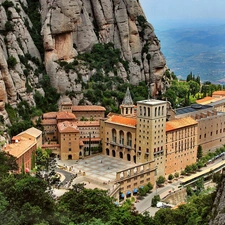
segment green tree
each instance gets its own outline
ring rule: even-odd
[[[45,180],[48,183],[49,187],[57,181],[56,177],[57,178],[55,170],[56,166],[56,161],[54,155],[51,150],[47,149],[43,150],[40,148],[39,147],[36,151],[36,172],[36,176],[40,178]]]
[[[192,80],[191,80],[188,82],[189,88],[190,93],[194,96],[200,91],[200,85],[196,82]]]
[[[47,184],[46,182],[35,177],[32,177],[28,175],[19,175],[15,176],[11,175],[2,179],[0,182],[0,192],[2,192],[9,204],[9,209],[13,209],[17,212],[17,216],[20,222],[17,224],[34,224],[43,220],[49,221],[50,222],[54,216],[54,211],[55,207],[54,206],[55,204],[51,196],[46,192],[47,188]]]
[[[162,185],[165,181],[167,179],[163,176],[159,176],[156,181],[157,186],[158,185]]]
[[[14,171],[12,170],[17,171],[18,169],[18,165],[16,161],[16,158],[8,153],[4,151],[0,151],[0,177],[1,179],[4,175],[5,177],[9,171]]]
[[[155,195],[152,199],[151,204],[152,207],[156,207],[157,204],[160,200],[160,196],[159,195]]]
[[[193,171],[191,165],[187,165],[185,168],[185,173],[187,173],[187,174],[192,172]]]
[[[174,175],[173,174],[169,174],[168,179],[169,181],[170,179],[170,181],[174,179]]]
[[[59,198],[57,206],[60,213],[64,215],[72,222],[76,224],[83,223],[88,223],[92,218],[100,219],[104,222],[110,221],[114,214],[117,207],[113,202],[113,200],[107,195],[106,191],[97,189],[91,190],[93,189],[85,189],[85,188],[77,192],[73,190],[71,190]]]
[[[203,155],[202,146],[200,145],[198,145],[197,152],[197,159],[201,159]]]
[[[179,172],[177,172],[174,174],[175,178],[179,178]]]

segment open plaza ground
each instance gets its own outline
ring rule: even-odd
[[[73,183],[78,183],[82,181],[82,180],[85,181],[87,189],[88,188],[92,188],[94,187],[106,189],[106,185],[114,183],[116,178],[116,172],[135,166],[135,164],[131,162],[120,159],[107,156],[103,155],[96,155],[98,156],[93,156],[83,159],[77,160],[79,161],[71,160],[58,160],[57,163],[60,167],[65,168],[65,170],[78,175],[78,176],[74,181]]]

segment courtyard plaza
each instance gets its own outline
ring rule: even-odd
[[[115,185],[116,176],[116,172],[127,169],[136,165],[133,163],[125,160],[103,155],[98,155],[94,156],[91,156],[84,159],[81,159],[77,161],[73,160],[56,160],[59,167],[67,171],[77,175],[77,177],[73,180],[72,184],[81,183],[85,183],[87,188],[98,188],[108,190],[114,189]]]

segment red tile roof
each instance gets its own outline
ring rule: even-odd
[[[182,118],[173,120],[166,122],[166,132],[174,130],[185,127],[193,125],[196,125],[197,123],[197,121],[190,117],[185,117],[187,118]]]
[[[202,99],[196,100],[196,103],[201,104],[205,103],[209,103],[209,102],[214,100],[214,98],[209,96],[206,97]]]
[[[130,118],[117,115],[113,115],[106,121],[109,122],[116,123],[118,124],[130,126],[136,126],[137,122],[138,121],[134,118]]]
[[[77,118],[76,117],[73,113],[69,112],[61,111],[63,112],[58,112],[56,118],[59,120],[68,120],[69,118],[69,120]]]
[[[225,96],[225,91],[216,91],[212,93],[212,95],[216,95]]]
[[[13,136],[12,139],[12,141],[17,141],[15,140],[20,141],[21,139],[21,137],[19,136]]]
[[[72,106],[72,111],[76,111],[74,112],[79,111],[106,111],[106,109],[104,107],[100,106],[92,105],[88,105],[84,106],[80,105],[81,106]]]
[[[24,154],[29,150],[35,145],[36,145],[36,141],[34,140],[28,139],[30,138],[20,137],[20,141],[19,139],[18,141],[11,144],[5,145],[7,146],[2,149],[15,157],[18,158],[22,155]]]
[[[47,112],[49,113],[44,113],[43,115],[43,119],[56,119],[57,112]]]
[[[76,122],[75,122],[63,121],[65,122],[61,122],[57,124],[58,128],[58,131],[61,133],[75,133],[79,132],[79,130],[77,126]]]

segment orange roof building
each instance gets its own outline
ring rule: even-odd
[[[31,132],[32,134],[30,136],[28,131],[26,134],[26,131],[25,131],[12,138],[12,143],[7,145],[2,149],[7,152],[16,158],[16,161],[18,165],[18,172],[21,172],[22,170],[23,165],[24,167],[24,172],[26,169],[31,170],[32,162],[32,155],[36,150],[38,146],[37,144],[39,141],[40,136]],[[34,130],[30,128],[30,131],[38,131],[35,127]],[[37,133],[41,134],[41,130]],[[32,135],[33,135],[33,137],[31,136]]]
[[[216,91],[212,93],[212,97],[225,97],[225,91],[223,90],[218,90],[220,91]]]
[[[56,118],[58,121],[67,120],[75,120],[76,118],[76,117],[73,113],[67,112],[59,112],[56,114]]]
[[[210,103],[214,101],[215,99],[212,97],[208,96],[202,99],[196,100],[196,103],[199,104],[205,105]]]
[[[165,175],[173,174],[176,172],[180,172],[185,169],[186,166],[195,163],[197,159],[197,128],[198,122],[190,117],[184,117],[186,118],[181,118],[173,120],[166,122],[166,135],[167,143],[166,141],[165,166]]]
[[[197,121],[190,117],[184,117],[186,118],[182,118],[173,120],[166,122],[166,132],[167,132],[183,128],[189,126],[196,125],[198,124]]]
[[[133,118],[126,117],[119,115],[113,115],[106,121],[110,123],[110,122],[115,124],[129,126],[135,127],[137,123],[137,119]]]
[[[75,121],[73,122],[67,121],[63,121],[65,122],[59,122],[57,125],[59,133],[75,133],[79,132],[77,125]]]
[[[104,107],[100,106],[92,105],[88,105],[84,106],[80,105],[81,106],[72,106],[72,113],[76,115],[78,121],[79,120],[85,120],[83,119],[91,120],[99,120],[103,118],[105,118],[105,113],[106,109]]]
[[[42,147],[51,149],[60,159],[64,160],[69,159],[73,159],[77,160],[81,157],[84,157],[86,150],[91,146],[90,148],[99,147],[101,141],[100,136],[100,119],[104,118],[105,108],[101,106],[72,106],[72,102],[62,103],[62,104],[59,112],[51,112],[43,114],[43,118],[42,123],[44,130],[43,132],[44,136],[44,143]],[[91,145],[88,144],[91,140]],[[91,135],[91,139],[89,138]]]

